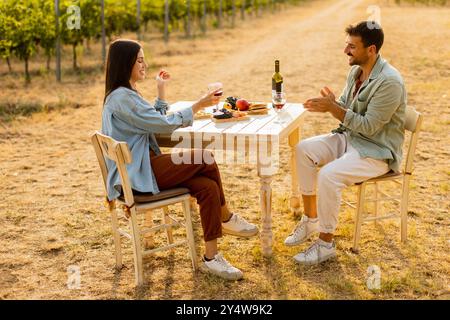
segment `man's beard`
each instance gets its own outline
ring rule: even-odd
[[[368,59],[369,58],[363,59],[357,59],[353,56],[349,56],[348,54],[348,56],[353,58],[353,60],[351,61],[349,61],[349,65],[352,66],[357,65],[359,66],[366,63]]]

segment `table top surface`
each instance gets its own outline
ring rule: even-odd
[[[229,135],[266,135],[277,136],[280,138],[284,138],[293,130],[298,127],[302,118],[307,113],[302,104],[294,103],[287,103],[280,112],[276,112],[268,103],[269,111],[267,115],[250,115],[248,120],[224,122],[214,122],[210,119],[199,119],[194,121],[192,126],[178,129],[174,132],[181,133],[205,133]],[[174,112],[192,106],[193,101],[180,101],[170,105],[168,112]],[[209,107],[204,110],[206,113],[211,112],[214,107]]]

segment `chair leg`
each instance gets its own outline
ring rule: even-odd
[[[168,207],[164,207],[163,209],[164,217],[164,222],[167,224],[173,223],[172,222],[169,216],[169,212]],[[173,238],[172,227],[170,226],[166,228],[167,238],[169,244],[173,244]]]
[[[359,244],[361,231],[361,227],[363,220],[364,203],[365,197],[365,191],[366,185],[367,184],[363,183],[359,185],[358,186],[358,193],[357,206],[355,218],[355,226],[353,242],[353,248],[352,248],[354,252],[358,252],[359,248]]]
[[[375,193],[375,198],[374,207],[375,205],[374,211],[374,215],[376,219],[379,215],[380,217],[382,213],[381,211],[382,207],[381,201],[378,201],[380,193],[378,192],[379,190],[379,186],[377,182],[374,183]],[[376,225],[377,225],[377,221],[375,218],[374,223]]]
[[[402,187],[402,196],[400,208],[401,216],[401,242],[405,243],[407,240],[407,218],[408,208],[409,188],[409,184],[411,176],[412,175],[405,174],[404,177]]]
[[[133,207],[131,210],[131,216],[129,220],[130,221],[131,237],[133,249],[134,257],[135,277],[136,285],[141,285],[144,283],[143,276],[142,252],[142,249],[140,237],[140,233],[138,225],[137,217],[135,208]]]
[[[116,267],[119,271],[122,267],[122,262],[121,241],[121,236],[118,231],[118,218],[116,208],[112,208],[109,210],[111,215],[112,229],[114,240],[115,249]]]
[[[155,246],[154,241],[153,233],[145,233],[144,236],[144,247],[147,248],[152,248]],[[153,225],[153,217],[152,210],[148,210],[145,212],[145,216],[144,227],[149,228],[151,228]]]
[[[194,236],[192,225],[191,213],[190,208],[190,201],[188,200],[184,200],[182,206],[183,204],[183,213],[184,211],[186,229],[188,244],[189,247],[192,264],[194,270],[197,270],[198,266],[197,256],[196,254]]]

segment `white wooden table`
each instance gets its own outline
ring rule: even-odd
[[[268,115],[250,115],[250,119],[243,121],[216,123],[208,119],[195,120],[192,126],[178,129],[170,136],[157,135],[158,142],[161,147],[173,147],[182,149],[189,148],[201,148],[213,150],[215,160],[219,163],[254,163],[257,168],[257,172],[260,179],[260,202],[262,217],[262,227],[261,234],[262,252],[264,256],[272,256],[272,221],[271,217],[272,203],[272,194],[271,183],[273,174],[277,171],[280,143],[287,140],[291,149],[291,171],[292,179],[290,206],[293,211],[298,211],[300,205],[295,160],[295,146],[300,140],[302,123],[306,112],[302,104],[287,103],[278,115],[271,107]],[[178,110],[191,106],[194,102],[180,101],[170,106],[169,113]],[[211,112],[212,108],[208,108],[206,112]]]

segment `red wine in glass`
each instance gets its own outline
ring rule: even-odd
[[[275,109],[280,110],[282,109],[285,104],[286,103],[274,103],[274,105]]]
[[[214,97],[215,96],[219,97],[223,95],[223,84],[220,82],[216,82],[208,84],[208,92],[211,93],[217,90],[219,90],[218,91],[214,93]],[[217,103],[216,108],[217,109],[219,109]]]
[[[283,124],[283,122],[280,117],[280,112],[286,103],[286,96],[284,92],[274,92],[272,95],[272,104],[274,109],[278,115],[276,118],[275,123],[279,124]]]
[[[284,106],[286,102],[286,96],[284,92],[276,92],[272,94],[272,103],[275,110],[275,111],[279,112]]]

